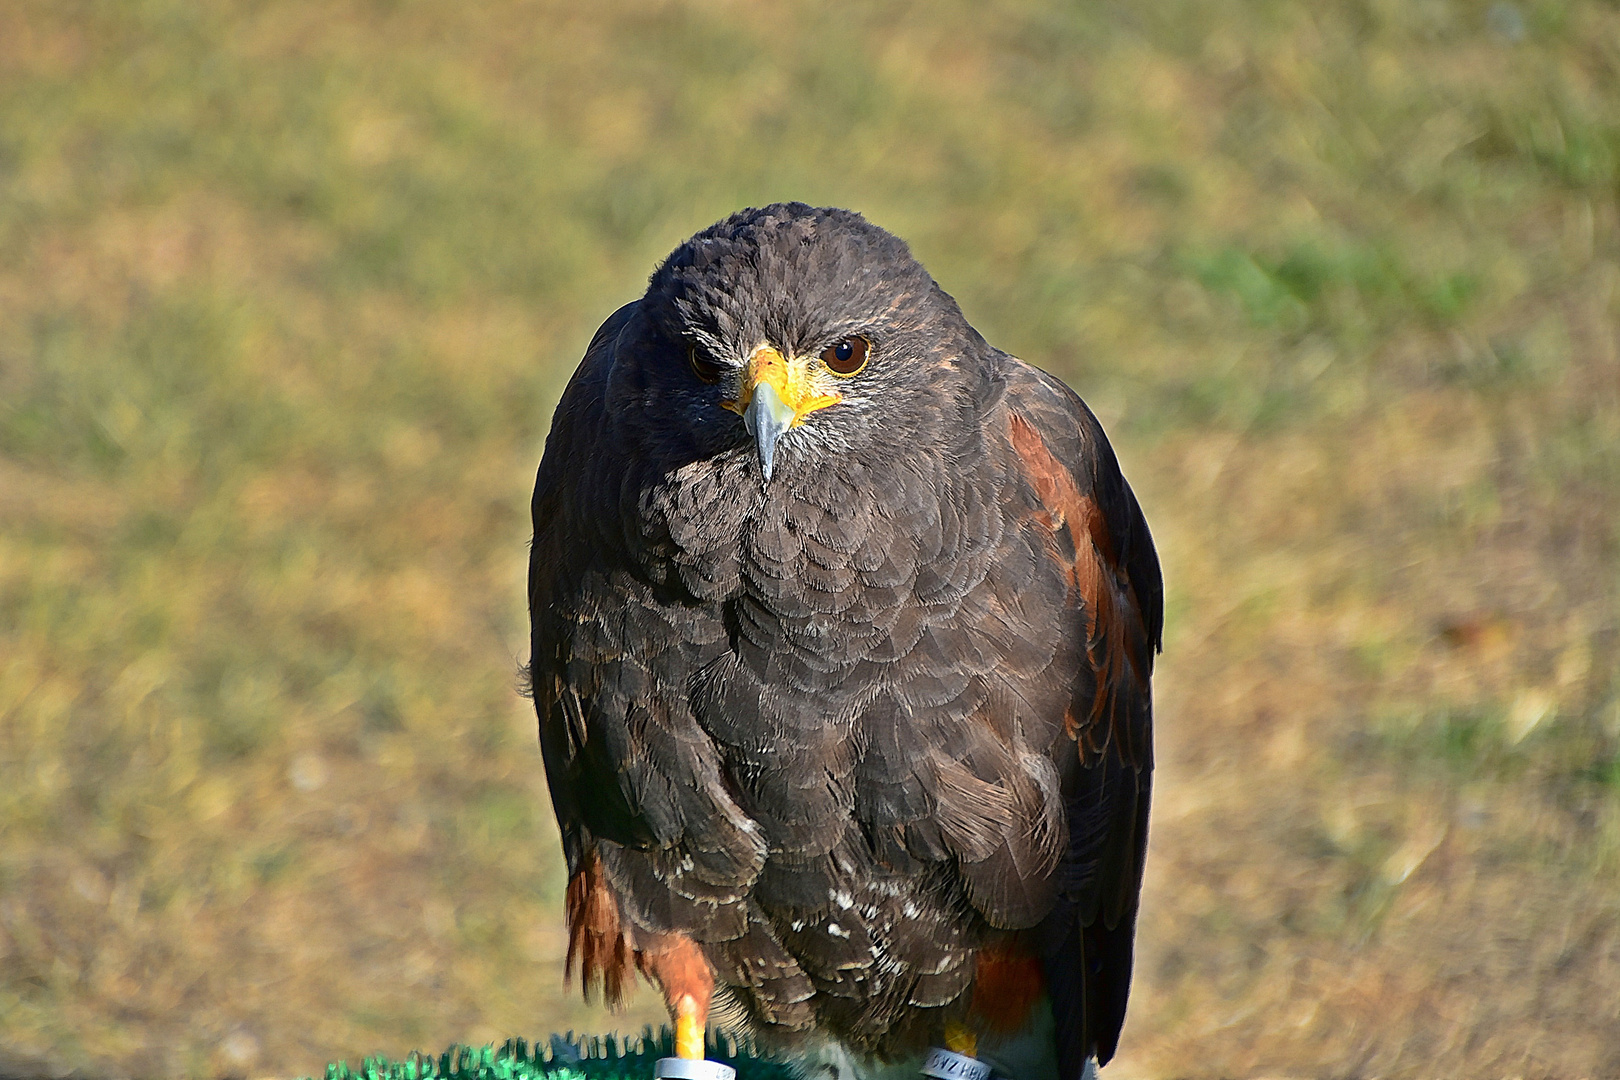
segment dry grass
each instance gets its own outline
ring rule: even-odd
[[[527,706],[517,698],[527,491],[553,399],[591,332],[679,238],[738,206],[786,197],[854,206],[904,235],[990,339],[1070,378],[1109,424],[1159,537],[1170,583],[1170,624],[1161,680],[1160,781],[1138,987],[1117,1075],[1598,1076],[1620,1073],[1620,16],[1605,3],[1175,2],[1151,5],[611,3],[18,3],[0,7],[0,1056],[112,1075],[292,1075],[364,1053],[643,1021],[591,1012],[560,990],[559,859]]]

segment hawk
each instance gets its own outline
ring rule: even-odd
[[[1022,1080],[1073,1080],[1114,1053],[1125,1013],[1148,822],[1152,754],[1150,680],[1162,627],[1162,578],[1147,524],[1097,418],[1063,382],[989,345],[899,239],[852,212],[791,203],[741,211],[685,241],[653,273],[645,296],[618,309],[597,331],[558,405],[535,483],[529,581],[532,686],[544,763],[568,865],[569,968],[616,1003],[640,973],[663,990],[684,1056],[699,1056],[711,1005],[763,1043],[844,1076],[869,1076],[949,1043]]]

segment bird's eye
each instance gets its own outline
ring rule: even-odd
[[[688,352],[690,367],[698,379],[704,383],[711,384],[718,382],[723,373],[724,369],[722,365],[706,354],[695,345],[690,345]]]
[[[867,359],[868,343],[864,338],[856,336],[844,339],[822,351],[821,358],[828,369],[837,375],[846,377],[855,375],[865,366]]]

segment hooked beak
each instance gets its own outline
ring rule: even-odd
[[[781,400],[771,383],[765,382],[755,386],[750,403],[743,414],[744,424],[756,441],[764,478],[768,482],[771,478],[776,445],[781,436],[792,426],[796,419],[794,409]]]
[[[740,414],[747,429],[755,437],[764,478],[768,482],[772,474],[777,443],[788,430],[802,422],[804,415],[842,400],[839,394],[818,393],[808,358],[785,358],[773,347],[762,344],[753,351],[744,373],[738,400],[724,403],[724,407]]]

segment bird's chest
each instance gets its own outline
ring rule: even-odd
[[[846,673],[863,662],[893,662],[910,652],[931,622],[944,622],[983,580],[1002,530],[993,502],[994,487],[959,482],[965,478],[910,469],[834,471],[800,477],[782,477],[766,489],[740,463],[723,463],[671,477],[665,489],[643,503],[652,575],[712,611],[725,623],[732,646],[747,666],[764,678],[794,672]]]

